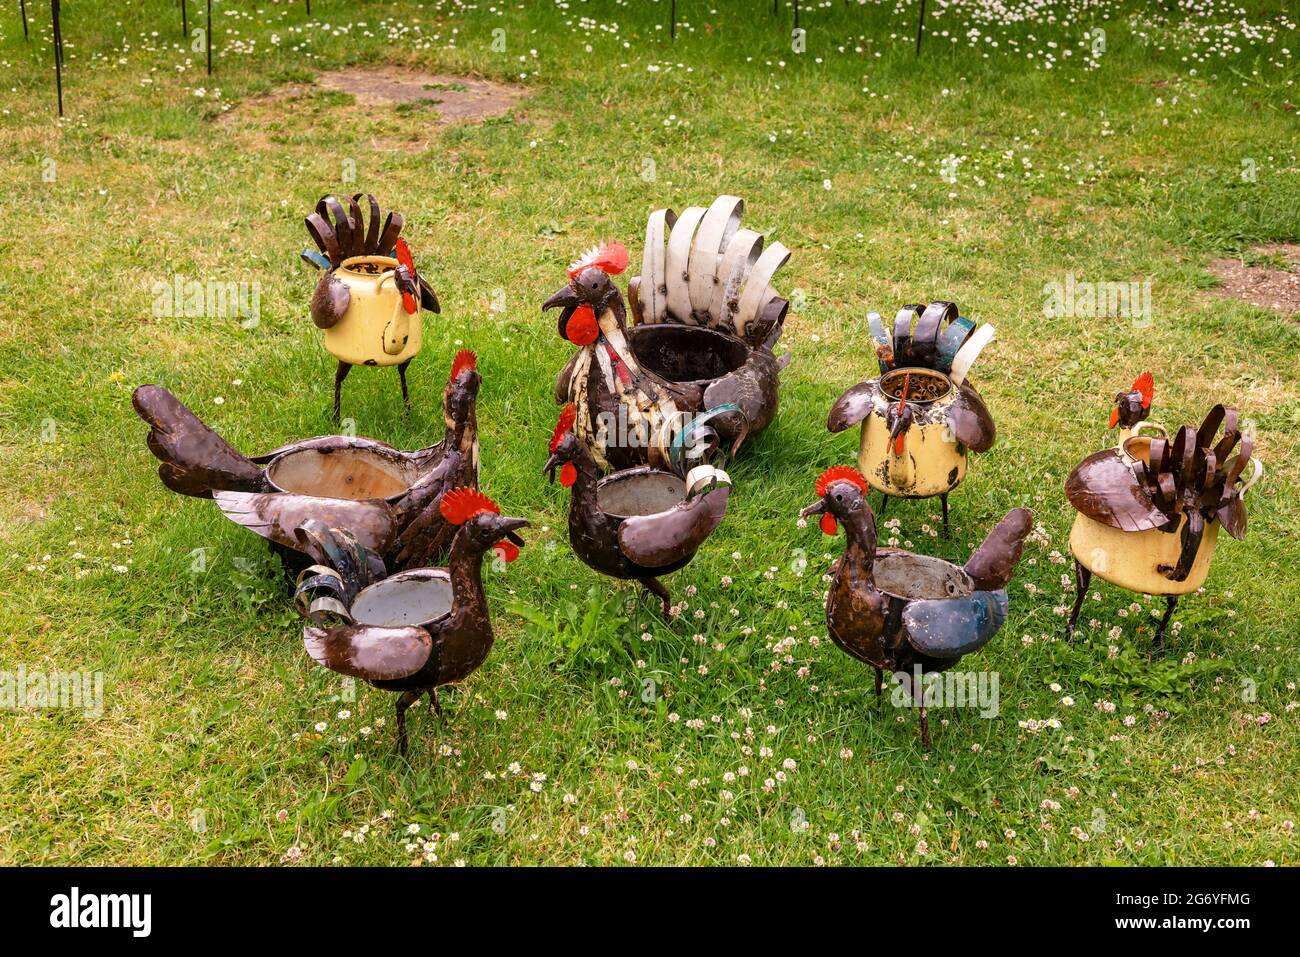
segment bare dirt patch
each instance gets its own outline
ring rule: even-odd
[[[353,68],[324,73],[317,78],[317,85],[325,89],[352,94],[360,106],[387,106],[428,102],[445,120],[480,120],[505,114],[526,95],[523,89],[479,78],[425,73],[393,67]]]
[[[1224,297],[1235,298],[1266,308],[1276,309],[1288,315],[1300,314],[1300,243],[1253,247],[1248,262],[1241,259],[1220,259],[1211,261],[1209,271],[1221,281],[1215,291]]]

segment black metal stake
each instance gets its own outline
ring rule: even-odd
[[[212,30],[211,7],[211,0],[207,0],[206,10],[207,14],[207,24],[205,33],[206,45],[207,67],[207,74],[210,76],[212,72]]]
[[[187,38],[189,37],[187,14],[187,0],[180,0],[180,3],[182,15],[182,26],[183,36]]]
[[[676,0],[671,0],[670,25],[670,38],[675,41],[676,13]]]
[[[793,0],[794,22],[794,29],[799,29],[799,0]]]
[[[63,59],[62,52],[60,13],[60,0],[51,0],[51,8],[54,39],[54,54],[56,69],[56,81],[58,101],[58,114],[61,119],[64,114],[61,71]]]
[[[29,35],[28,24],[25,6],[25,0],[20,0],[20,8],[23,26],[24,36],[24,40],[29,40]]]
[[[926,0],[921,0],[920,11],[918,26],[916,52],[916,56],[919,57],[921,50],[922,41],[924,30],[924,22],[926,6]]]
[[[306,12],[308,16],[311,16],[311,0],[306,0]]]

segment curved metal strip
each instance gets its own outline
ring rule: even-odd
[[[675,224],[677,217],[673,210],[665,208],[653,211],[647,221],[642,267],[638,295],[641,307],[638,315],[634,316],[634,322],[657,323],[665,321],[667,312],[666,246],[668,230]]]
[[[724,251],[739,227],[744,208],[743,200],[735,196],[724,195],[718,197],[710,206],[701,221],[689,256],[688,269],[689,276],[688,289],[692,314],[698,318],[708,313],[718,282]]]
[[[738,309],[740,291],[750,271],[762,253],[764,242],[763,236],[756,231],[742,228],[737,230],[725,249],[718,273],[719,282],[715,285],[713,297],[708,307],[709,325],[732,332],[734,325],[730,318]]]
[[[791,253],[782,243],[775,241],[768,244],[750,271],[739,297],[737,311],[731,319],[732,331],[741,338],[747,339],[747,328],[759,315],[767,303],[778,295],[772,287],[772,280],[777,272],[789,260]]]
[[[707,210],[703,207],[689,207],[683,212],[674,225],[668,238],[665,269],[667,311],[671,320],[681,323],[693,324],[689,283],[690,255],[696,231]]]

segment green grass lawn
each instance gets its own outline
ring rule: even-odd
[[[0,670],[103,672],[103,715],[56,709],[0,711],[0,863],[436,864],[1095,864],[1296,863],[1300,801],[1295,638],[1300,629],[1299,320],[1217,295],[1207,262],[1300,237],[1300,32],[1280,0],[1213,0],[1186,23],[1170,3],[1073,2],[1006,26],[965,0],[932,12],[923,55],[914,57],[915,3],[804,3],[805,52],[791,50],[791,11],[759,0],[680,0],[677,42],[668,40],[667,2],[367,3],[216,0],[214,76],[183,40],[173,2],[64,3],[66,118],[56,120],[48,5],[28,4],[33,36],[24,42],[15,1],[0,16],[0,546]],[[410,449],[441,435],[441,387],[457,347],[480,353],[483,489],[535,525],[521,560],[488,578],[498,641],[485,666],[446,700],[446,722],[414,709],[409,759],[394,748],[392,697],[313,666],[264,542],[223,519],[211,502],[175,497],[160,485],[129,395],[137,383],[162,383],[248,453],[335,429],[329,413],[333,365],[306,313],[315,276],[298,262],[304,213],[331,191],[370,191],[408,216],[407,238],[444,304],[411,371],[414,407],[403,414],[393,371],[354,371],[343,399],[358,432]],[[736,484],[727,520],[690,566],[665,580],[687,612],[666,622],[637,588],[612,584],[573,558],[564,535],[567,493],[539,476],[556,413],[550,384],[570,352],[538,305],[564,281],[564,265],[598,239],[621,238],[639,263],[647,212],[709,202],[723,192],[746,198],[746,221],[794,250],[778,284],[794,300],[783,343],[793,352],[778,419],[730,469]],[[1045,533],[1025,551],[1003,632],[964,665],[1000,675],[1000,714],[933,714],[934,750],[922,751],[914,711],[874,706],[871,673],[826,641],[821,578],[842,543],[796,523],[821,469],[856,456],[856,435],[825,432],[829,403],[872,370],[864,313],[943,297],[1000,332],[973,372],[1001,432],[952,497],[954,535],[937,537],[938,501],[894,504],[882,538],[958,561],[1010,507],[1031,506]],[[1076,461],[1106,444],[1111,397],[1145,368],[1156,373],[1155,420],[1197,423],[1215,401],[1235,402],[1250,421],[1269,474],[1251,494],[1247,540],[1223,539],[1204,592],[1183,599],[1165,654],[1147,657],[1159,602],[1100,586],[1075,644],[1059,640],[1072,594],[1063,481]],[[383,63],[513,82],[528,92],[511,116],[440,127],[427,110],[366,108],[306,85],[318,70]],[[261,321],[155,316],[153,286],[181,278],[260,283]],[[1151,281],[1151,319],[1044,317],[1044,286],[1079,281]]]

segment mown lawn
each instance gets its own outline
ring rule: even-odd
[[[1277,0],[1200,2],[1191,21],[1165,3],[1065,2],[1007,26],[974,1],[934,9],[922,57],[914,57],[915,3],[804,3],[805,52],[791,50],[791,11],[759,0],[682,0],[675,44],[661,2],[361,3],[216,0],[215,75],[183,41],[173,2],[64,3],[66,119],[56,120],[48,5],[29,4],[33,38],[24,42],[14,3],[0,17],[0,557],[0,671],[102,671],[103,715],[65,709],[0,711],[0,863],[712,864],[1296,863],[1300,771],[1297,724],[1299,320],[1215,294],[1208,260],[1300,237],[1298,30]],[[413,710],[410,760],[395,753],[389,694],[346,686],[303,654],[297,620],[262,541],[161,486],[128,397],[139,382],[162,383],[246,452],[334,429],[329,412],[332,364],[306,314],[314,276],[297,261],[304,213],[327,191],[368,191],[409,216],[408,238],[444,303],[411,370],[414,408],[402,415],[393,372],[356,371],[344,396],[358,432],[413,449],[441,432],[440,390],[455,348],[480,353],[483,486],[509,512],[535,521],[522,559],[489,581],[499,639],[485,667],[447,700],[447,721]],[[793,352],[779,418],[730,470],[737,485],[726,522],[692,564],[666,581],[688,610],[666,623],[635,588],[611,586],[570,555],[562,525],[568,496],[539,477],[556,411],[549,384],[570,350],[538,308],[575,255],[604,237],[625,240],[638,263],[647,212],[707,203],[722,192],[745,197],[747,221],[795,251],[778,285],[794,299],[784,344]],[[873,705],[870,673],[825,641],[821,579],[839,545],[795,521],[823,467],[855,456],[856,436],[825,432],[828,404],[870,369],[864,313],[944,297],[1000,331],[974,371],[1001,433],[953,497],[954,536],[936,537],[937,501],[892,507],[890,537],[960,561],[1009,507],[1032,506],[1044,530],[1020,567],[1004,631],[968,665],[1000,675],[1000,713],[987,721],[969,710],[934,723],[934,750],[922,752],[914,712]],[[1058,640],[1072,595],[1063,479],[1082,456],[1104,445],[1111,396],[1146,368],[1156,373],[1156,420],[1197,423],[1215,401],[1234,401],[1250,421],[1269,474],[1251,494],[1248,539],[1222,542],[1204,593],[1184,599],[1164,655],[1146,654],[1159,603],[1101,587],[1074,645]],[[385,64],[515,82],[529,94],[511,116],[439,127],[429,111],[366,109],[325,90],[262,97],[333,67]],[[181,278],[260,283],[261,319],[155,316],[153,286]],[[1043,316],[1044,286],[1076,280],[1151,283],[1151,320]],[[553,629],[524,624],[521,607],[559,617]]]

